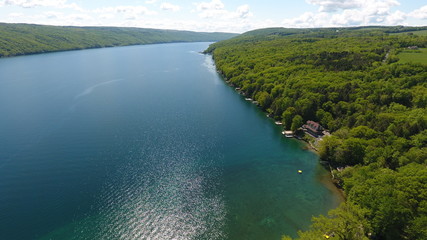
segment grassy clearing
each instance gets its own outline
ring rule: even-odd
[[[423,48],[425,49],[411,50],[405,50],[398,54],[399,62],[400,63],[407,63],[411,62],[416,63],[420,63],[427,64],[427,49]]]
[[[426,36],[427,36],[427,30],[421,30],[419,31],[405,32],[395,33],[389,34],[392,35],[407,35],[412,33],[413,35]]]

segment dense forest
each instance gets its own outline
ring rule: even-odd
[[[255,30],[234,38],[213,44],[205,51],[212,54],[218,70],[230,85],[239,89],[246,96],[255,99],[261,108],[278,121],[282,121],[285,129],[297,130],[307,119],[319,122],[333,134],[324,138],[319,144],[320,159],[332,168],[336,184],[345,191],[346,202],[326,216],[315,217],[310,229],[299,233],[299,239],[427,239],[427,62],[418,57],[413,61],[399,61],[400,52],[415,54],[427,54],[422,49],[427,47],[426,27],[371,27],[315,29],[288,29],[278,28]]]
[[[0,57],[4,57],[31,54],[57,51],[107,47],[147,44],[156,43],[209,41],[212,42],[227,39],[235,36],[238,34],[226,33],[209,33],[185,31],[167,30],[132,28],[104,27],[71,27],[49,26],[26,24],[12,24],[0,23]]]

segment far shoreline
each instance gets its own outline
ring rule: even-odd
[[[83,48],[67,49],[62,49],[49,51],[35,52],[31,52],[13,55],[4,56],[0,56],[0,59],[5,59],[19,57],[32,56],[34,55],[49,54],[67,52],[77,51],[92,50],[110,48],[128,47],[143,46],[151,45],[172,44],[176,44],[183,43],[181,44],[190,43],[212,43],[216,41],[175,41],[173,42],[161,42],[134,44],[124,45],[110,46],[90,47]]]
[[[3,34],[0,37],[0,42],[5,43],[0,46],[0,58],[4,58],[39,54],[57,52],[115,47],[154,44],[181,43],[208,42],[215,42],[225,40],[240,35],[236,33],[218,32],[201,32],[181,30],[156,29],[150,28],[120,27],[94,27],[42,25],[38,24],[14,23],[4,23],[0,22],[0,30]]]

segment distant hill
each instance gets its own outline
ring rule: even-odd
[[[322,37],[329,36],[350,35],[355,36],[368,35],[391,34],[399,34],[416,33],[426,31],[427,27],[416,27],[394,26],[361,26],[359,27],[346,27],[324,28],[271,28],[259,29],[246,32],[241,35],[244,36],[264,36],[272,35],[285,36],[296,35],[308,37]]]
[[[51,26],[27,24],[14,24],[0,23],[0,57],[4,57],[39,53],[82,49],[121,46],[146,44],[178,42],[195,42],[210,41],[214,42],[231,38],[238,35],[233,33],[216,33],[184,31],[135,28],[107,27],[79,27]]]
[[[212,52],[215,48],[228,45],[229,44],[242,44],[246,43],[253,44],[257,42],[272,41],[286,37],[297,39],[300,41],[309,41],[320,38],[321,39],[330,38],[351,37],[355,38],[360,37],[385,36],[405,35],[408,36],[414,35],[423,36],[427,36],[427,26],[414,27],[400,26],[361,26],[359,27],[346,27],[324,28],[283,28],[279,27],[275,28],[268,28],[252,30],[239,35],[237,37],[211,45],[206,51],[206,53]]]

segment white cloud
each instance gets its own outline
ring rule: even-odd
[[[225,6],[224,5],[221,1],[222,0],[213,0],[210,2],[204,2],[196,4],[197,5],[197,9],[198,11],[215,10],[220,10],[224,9]]]
[[[68,22],[72,25],[86,25],[83,23],[93,20],[93,17],[89,15],[85,14],[71,14],[66,16],[67,22]]]
[[[169,3],[162,3],[160,7],[163,10],[169,11],[173,11],[175,12],[180,10],[180,6]]]
[[[44,16],[49,19],[58,19],[64,16],[63,15],[61,12],[51,11],[47,11],[49,12],[44,12]]]
[[[319,11],[322,12],[331,12],[336,11],[340,9],[350,9],[360,7],[361,1],[355,0],[307,0],[306,2],[313,5],[317,5],[320,6]]]
[[[21,22],[56,25],[142,27],[185,30],[242,32],[258,28],[286,26],[284,27],[338,27],[368,25],[405,25],[407,21],[418,21],[417,24],[424,25],[427,18],[427,5],[409,13],[398,11],[399,0],[304,0],[315,7],[314,11],[306,12],[294,18],[280,20],[271,15],[271,19],[261,19],[262,11],[254,17],[253,12],[257,10],[252,9],[246,4],[231,8],[227,0],[195,0],[187,17],[180,19],[173,19],[169,11],[187,11],[182,2],[170,0],[141,0],[139,5],[135,5],[122,3],[124,6],[107,5],[93,9],[82,9],[75,3],[82,3],[82,0],[0,0],[0,7],[4,14],[0,14],[0,22]],[[25,8],[21,14],[19,8]]]
[[[124,23],[125,26],[130,25],[141,27],[150,28],[172,29],[181,30],[187,30],[205,32],[238,32],[247,31],[252,29],[257,28],[247,21],[230,21],[226,20],[210,21],[186,20],[166,19],[162,19],[161,22],[153,20],[147,20],[143,22],[137,21],[131,21]]]
[[[324,24],[327,24],[327,20],[330,16],[326,13],[318,13],[306,12],[304,13],[298,17],[291,19],[285,19],[282,24],[286,27],[302,27],[300,28],[317,27],[324,26]]]
[[[424,6],[408,14],[411,17],[419,19],[423,19],[423,20],[427,19],[427,5]]]
[[[35,23],[51,25],[55,25],[76,26],[87,26],[87,23],[89,23],[93,22],[94,18],[91,16],[87,14],[80,14],[82,13],[74,14],[66,14],[59,12],[55,12],[51,11],[53,12],[45,12],[39,15],[37,15],[31,16],[32,21],[30,22]]]
[[[390,11],[392,7],[398,6],[401,4],[395,0],[373,0],[375,1],[364,0],[364,3],[360,9],[366,11],[372,15],[386,15],[390,14]]]
[[[213,0],[210,2],[205,2],[197,3],[196,6],[197,11],[199,12],[199,16],[203,18],[216,18],[221,20],[228,19],[228,20],[235,19],[244,19],[253,16],[252,12],[250,12],[250,8],[247,4],[239,6],[235,11],[229,11],[225,9],[225,5],[219,0]]]
[[[6,16],[1,17],[0,21],[9,22],[16,22],[38,24],[50,25],[67,26],[84,26],[91,25],[95,19],[91,16],[87,14],[83,14],[79,13],[75,14],[66,14],[62,12],[52,11],[47,11],[45,12],[31,15],[20,13],[11,13]]]
[[[46,6],[51,7],[51,6],[55,7],[57,6],[64,5],[66,2],[66,0],[57,0],[59,1],[51,0],[5,0],[4,3],[4,5],[8,5],[19,6],[25,8],[31,8],[43,6],[46,7]]]
[[[250,11],[250,9],[249,5],[246,4],[246,5],[239,6],[236,11],[238,17],[241,18],[245,18],[249,17],[253,15]]]
[[[24,14],[20,12],[12,12],[14,13],[10,13],[8,16],[12,18],[19,18],[24,16]]]
[[[319,6],[319,12],[333,12],[341,10],[352,9],[359,9],[357,8],[370,9],[374,8],[377,9],[388,9],[391,7],[400,5],[397,0],[305,0],[310,4],[314,5]]]
[[[153,15],[158,14],[154,11],[150,11],[147,7],[143,6],[117,6],[115,7],[109,7],[97,9],[93,11],[94,13],[101,14],[101,16],[108,16],[105,14],[114,15],[123,15],[124,18],[129,20],[133,19],[137,19],[142,16],[145,15]]]
[[[406,19],[406,14],[400,11],[391,12],[371,11],[371,12],[363,10],[358,10],[355,9],[351,10],[346,10],[342,13],[333,15],[329,25],[334,26],[347,26],[370,25],[393,25],[402,24]]]
[[[110,13],[105,13],[107,14],[102,14],[97,17],[100,19],[107,20],[114,19],[115,17],[115,15]]]
[[[307,12],[298,17],[291,19],[284,19],[283,24],[290,27],[341,27],[348,26],[371,25],[392,25],[403,24],[408,15],[400,11],[392,11],[391,9],[400,4],[395,0],[307,0],[308,3],[319,6],[318,13]]]
[[[398,25],[403,23],[407,18],[407,14],[398,10],[393,13],[392,13],[387,16],[386,15],[385,21],[387,25]]]
[[[25,8],[47,7],[62,8],[60,9],[66,8],[70,8],[75,10],[82,11],[82,7],[81,9],[76,3],[67,3],[67,0],[4,0],[0,5],[11,6],[17,6]]]

